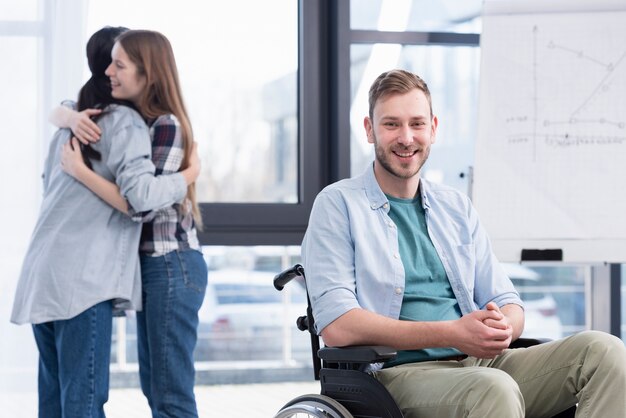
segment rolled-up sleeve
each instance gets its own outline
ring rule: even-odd
[[[182,167],[184,156],[184,144],[180,124],[175,116],[171,114],[165,114],[156,119],[150,129],[151,149],[151,155],[152,161],[155,167],[155,176],[167,178],[172,176],[185,182],[184,177],[178,172]],[[131,205],[129,212],[135,221],[148,222],[154,219],[157,214],[159,208],[154,208],[154,210],[148,210],[136,209]],[[186,196],[187,186],[184,182],[185,192]]]
[[[115,174],[116,182],[123,197],[127,200],[133,211],[140,212],[158,209],[169,206],[182,200],[186,195],[187,187],[184,177],[179,173],[166,176],[155,176],[155,167],[151,159],[151,144],[147,128],[136,122],[124,123],[124,116],[121,121],[117,124],[118,128],[112,137],[106,163],[111,171]]]
[[[302,256],[306,274],[306,281],[316,323],[316,331],[319,333],[332,322],[350,310],[360,307],[356,295],[356,286],[354,260],[354,246],[351,239],[348,214],[340,196],[322,192],[317,197],[312,209],[307,230],[302,245]]]

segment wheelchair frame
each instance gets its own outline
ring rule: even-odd
[[[385,362],[395,358],[396,352],[393,348],[384,346],[357,346],[337,348],[331,347],[320,347],[319,336],[315,333],[314,320],[310,299],[307,292],[307,314],[296,319],[298,330],[310,332],[314,378],[320,381],[321,388],[320,395],[304,395],[294,399],[281,408],[275,418],[287,418],[296,413],[306,413],[313,417],[352,418],[404,418],[402,412],[390,394],[380,382],[369,374],[363,371],[368,365]],[[302,277],[306,285],[304,269],[299,263],[276,275],[274,279],[274,287],[280,292],[288,282],[297,277]],[[521,338],[511,344],[511,348],[527,347],[549,341],[538,339]],[[573,407],[552,418],[573,418],[577,408]]]

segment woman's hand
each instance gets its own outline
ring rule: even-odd
[[[85,109],[84,111],[78,112],[73,111],[68,118],[69,126],[76,138],[85,145],[99,141],[101,133],[99,126],[91,119],[91,117],[99,114],[103,111],[100,109]]]
[[[79,143],[76,137],[72,137],[72,139],[62,146],[63,148],[61,158],[61,165],[64,172],[79,180],[82,178],[82,173],[89,169],[84,162]]]
[[[84,162],[80,148],[80,144],[77,138],[72,137],[72,139],[62,146],[61,164],[63,171],[74,178],[96,194],[99,197],[114,208],[128,215],[129,208],[127,201],[120,193],[120,189],[115,183],[108,180],[89,168]]]

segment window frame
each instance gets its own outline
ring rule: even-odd
[[[199,233],[200,242],[204,245],[299,245],[306,229],[309,213],[316,195],[330,180],[323,155],[328,155],[328,142],[323,139],[328,137],[328,126],[324,110],[329,102],[328,97],[327,81],[329,69],[327,59],[328,38],[323,28],[328,26],[327,1],[321,0],[299,0],[298,15],[299,24],[298,33],[298,95],[297,99],[298,129],[298,141],[297,152],[298,164],[297,203],[200,203],[204,227]]]

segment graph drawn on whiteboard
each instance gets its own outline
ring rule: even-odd
[[[542,40],[540,28],[533,24],[532,33],[533,62],[532,69],[532,114],[515,114],[506,118],[506,123],[513,125],[507,141],[511,144],[522,144],[531,142],[533,149],[533,161],[536,161],[537,142],[541,140],[548,146],[559,147],[600,145],[626,142],[626,115],[623,111],[615,113],[614,119],[608,114],[604,102],[613,103],[624,93],[618,90],[620,82],[614,78],[626,75],[626,45],[622,51],[609,51],[606,55],[613,55],[605,57],[598,53],[593,57],[593,51],[588,51],[550,39]],[[579,66],[589,71],[584,82],[589,93],[576,97],[563,107],[561,113],[548,108],[540,107],[545,99],[540,97],[541,79],[543,64],[554,63],[557,59],[563,66]],[[599,130],[595,135],[584,135],[583,126],[587,130]],[[524,133],[523,128],[530,121],[532,125],[532,131]],[[618,128],[613,132],[604,126]],[[519,132],[514,132],[517,126],[523,127]]]
[[[481,41],[482,53],[479,129],[475,161],[473,198],[494,244],[507,248],[505,259],[519,259],[518,247],[523,244],[565,246],[575,241],[590,249],[589,244],[626,242],[626,43],[625,11],[585,13],[508,14],[485,18]],[[607,255],[589,253],[572,261],[593,261]]]

